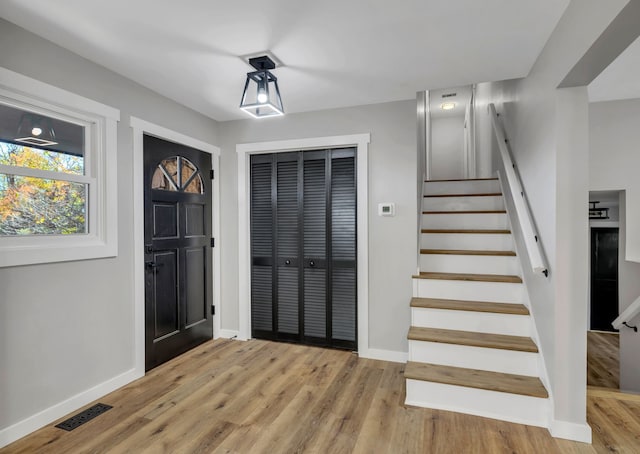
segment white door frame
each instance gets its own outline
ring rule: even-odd
[[[250,293],[251,286],[250,269],[250,215],[249,156],[253,154],[275,153],[291,151],[301,151],[356,146],[357,178],[357,312],[358,352],[360,356],[368,356],[369,345],[368,300],[368,145],[370,141],[370,134],[361,134],[275,141],[240,144],[236,145],[238,178],[239,274],[239,339],[246,340],[251,339],[251,314]]]
[[[215,177],[212,183],[212,234],[217,244],[213,249],[213,302],[216,312],[213,318],[213,337],[217,338],[220,334],[220,312],[221,307],[220,278],[220,204],[219,164],[220,151],[218,147],[164,127],[132,116],[130,120],[130,125],[133,130],[133,203],[134,237],[133,243],[134,255],[134,339],[134,368],[139,374],[144,375],[145,371],[145,286],[144,263],[144,159],[143,134],[149,135],[188,146],[210,154]]]

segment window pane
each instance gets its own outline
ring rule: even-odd
[[[159,167],[162,168],[175,184],[176,188],[180,188],[180,183],[177,178],[178,168],[178,161],[177,157],[172,157],[162,161]]]
[[[184,189],[184,192],[190,193],[203,194],[204,192],[204,188],[202,179],[200,175],[198,173]]]
[[[178,189],[174,181],[170,180],[159,166],[155,171],[152,180],[152,189],[155,189],[171,191],[177,191]]]
[[[5,174],[0,174],[0,235],[6,236],[29,235],[66,234],[83,234],[87,232],[86,215],[87,185],[78,183],[56,180],[27,177]]]
[[[85,138],[85,131],[83,126],[67,122],[40,114],[2,104],[0,104],[0,139],[2,154],[9,153],[10,146],[13,154],[17,156],[11,165],[80,174],[84,174]],[[34,158],[33,154],[40,154],[40,159]],[[19,156],[24,152],[28,156]],[[33,153],[27,152],[32,149]]]
[[[173,156],[162,161],[155,170],[152,179],[152,189],[193,193],[204,194],[204,186],[200,173],[195,165],[186,158],[182,157]],[[180,178],[177,177],[180,172]]]
[[[84,175],[84,161],[83,157],[52,151],[23,146],[4,142],[0,142],[0,164],[44,170],[75,174]]]

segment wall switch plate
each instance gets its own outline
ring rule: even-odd
[[[381,216],[386,216],[390,217],[395,216],[395,204],[390,202],[384,202],[378,204],[378,215]]]

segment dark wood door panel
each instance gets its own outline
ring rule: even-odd
[[[591,228],[591,322],[590,326],[592,330],[609,331],[615,331],[611,324],[618,315],[619,306],[618,295],[618,228]]]
[[[145,245],[146,281],[145,309],[146,315],[146,366],[148,370],[211,338],[213,334],[211,310],[213,290],[211,248],[210,243],[212,223],[211,183],[209,177],[211,166],[211,159],[209,154],[184,146],[145,135],[144,140],[145,181]]]

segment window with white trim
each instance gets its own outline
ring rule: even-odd
[[[108,257],[117,255],[116,152],[118,110],[10,71],[0,67],[0,179],[0,266],[9,266]]]

